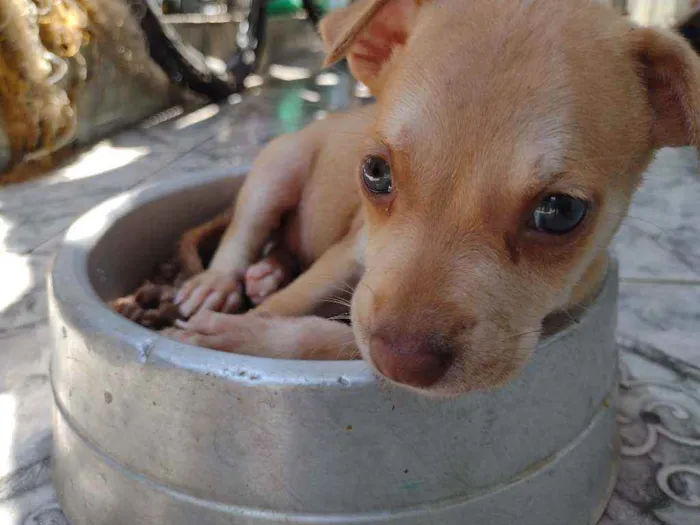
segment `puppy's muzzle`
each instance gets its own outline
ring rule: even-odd
[[[455,360],[455,352],[452,346],[445,342],[444,338],[438,335],[418,336],[403,335],[398,337],[391,337],[384,334],[373,336],[370,342],[370,355],[374,365],[380,373],[395,382],[418,388],[426,388],[432,386],[445,376]]]

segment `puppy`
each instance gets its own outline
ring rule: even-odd
[[[209,269],[185,285],[179,298],[182,310],[191,317],[182,339],[194,344],[240,353],[308,359],[352,358],[357,352],[387,379],[429,394],[449,396],[500,385],[522,369],[536,345],[545,319],[552,313],[579,305],[597,293],[607,268],[607,249],[623,218],[643,174],[658,148],[700,144],[700,60],[682,38],[659,30],[635,27],[608,7],[585,0],[360,0],[327,16],[320,27],[328,50],[327,65],[347,57],[352,72],[378,99],[374,106],[319,122],[302,131],[276,140],[259,157],[237,200],[234,218]],[[250,315],[224,315],[238,308],[246,275],[270,233],[280,229],[285,247],[301,262],[302,276],[270,296]],[[352,288],[352,328],[310,315],[322,302]]]

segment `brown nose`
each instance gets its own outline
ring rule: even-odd
[[[454,350],[439,337],[415,338],[404,337],[397,339],[391,339],[380,336],[373,336],[370,342],[370,354],[374,364],[380,373],[396,382],[419,388],[429,387],[444,377],[454,361]]]

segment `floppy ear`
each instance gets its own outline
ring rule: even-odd
[[[654,148],[690,146],[700,146],[700,58],[683,38],[673,33],[650,28],[636,28],[631,31],[632,48],[639,65],[639,70],[648,93],[649,100],[653,113],[652,137]]]
[[[382,84],[388,67],[396,53],[406,45],[421,4],[426,0],[357,0],[347,7],[332,11],[321,21],[320,32],[326,47],[327,56],[325,62],[327,66],[347,57],[353,75],[367,86],[376,95]]]

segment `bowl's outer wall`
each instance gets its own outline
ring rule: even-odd
[[[101,454],[86,442],[68,425],[59,412],[55,413],[55,441],[54,480],[62,508],[73,525],[351,525],[595,525],[610,495],[616,475],[617,449],[604,441],[615,433],[616,427],[614,407],[604,409],[581,440],[573,443],[569,453],[532,471],[532,476],[469,498],[456,498],[433,505],[421,505],[421,490],[415,490],[415,507],[394,511],[387,505],[384,510],[371,513],[307,514],[281,511],[275,512],[218,503],[172,490],[126,470]],[[351,494],[362,481],[349,479],[348,483],[335,483],[336,490]]]
[[[69,518],[72,510],[74,524],[121,523],[273,523],[274,519],[251,510],[345,516],[334,523],[349,523],[350,514],[392,512],[429,505],[457,512],[464,524],[465,513],[449,502],[470,503],[469,523],[507,524],[516,511],[534,517],[548,507],[538,525],[566,516],[570,525],[585,524],[605,493],[612,468],[614,417],[609,401],[615,388],[617,356],[614,341],[618,273],[614,265],[601,295],[577,325],[542,343],[524,372],[504,389],[448,401],[429,400],[376,381],[362,363],[307,363],[252,358],[192,348],[164,339],[113,314],[102,302],[133,288],[185,228],[204,220],[231,202],[241,179],[214,175],[143,190],[94,209],[70,230],[50,277],[51,317],[57,347],[52,360],[52,381],[56,402],[55,482]],[[104,512],[122,512],[131,507],[124,520],[107,518]],[[493,492],[499,486],[503,492],[474,500],[478,494]],[[195,519],[189,514],[202,506],[208,509]],[[485,522],[479,512],[495,512]]]

